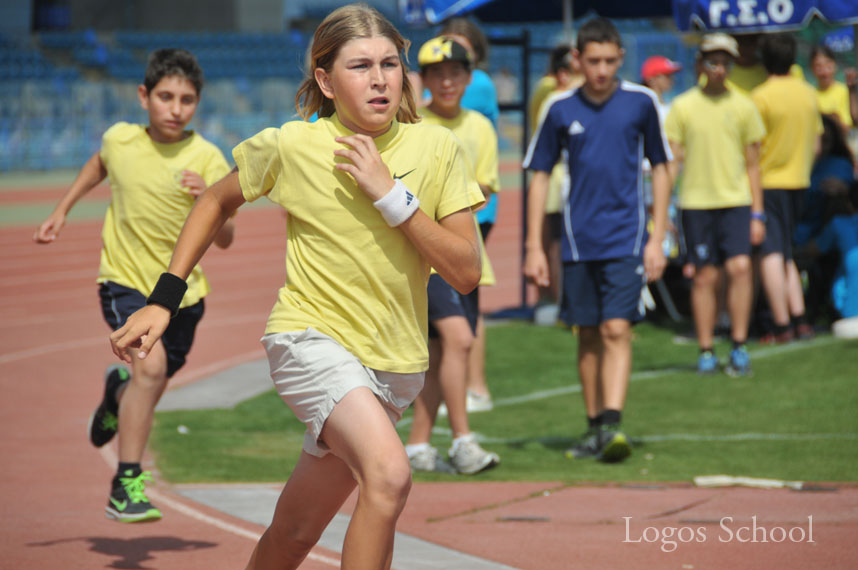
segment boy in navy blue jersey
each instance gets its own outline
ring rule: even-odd
[[[645,282],[659,279],[667,262],[662,249],[670,188],[667,164],[672,155],[660,124],[655,93],[648,89],[616,78],[623,59],[622,41],[614,25],[606,19],[593,19],[580,28],[575,53],[586,82],[579,88],[554,96],[530,144],[523,166],[534,171],[528,198],[528,223],[524,274],[539,287],[549,285],[548,265],[541,245],[545,198],[551,170],[565,148],[569,155],[570,188],[563,207],[562,257],[564,264],[563,292],[568,324],[579,326],[578,366],[588,418],[588,432],[566,453],[569,458],[595,457],[605,461],[623,461],[632,451],[620,425],[631,369],[631,325],[643,317],[640,295]],[[646,157],[652,163],[653,229],[649,241],[640,162]]]

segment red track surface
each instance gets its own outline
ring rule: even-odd
[[[103,518],[103,508],[113,467],[86,442],[86,421],[102,390],[101,372],[112,360],[94,282],[99,256],[100,222],[70,224],[56,243],[39,247],[31,241],[32,227],[0,227],[0,383],[2,387],[0,503],[3,515],[0,530],[0,569],[156,568],[165,570],[243,568],[260,527],[192,504],[174,494],[164,482],[155,487],[165,518],[160,523],[125,526]],[[584,568],[856,568],[853,545],[858,527],[858,492],[853,488],[818,494],[772,491],[688,489],[634,490],[611,487],[562,487],[544,495],[551,484],[454,483],[416,485],[399,530],[440,544],[519,567],[542,570]],[[203,262],[214,288],[188,364],[174,380],[174,385],[190,382],[241,362],[264,356],[258,341],[277,288],[283,281],[284,218],[276,208],[258,208],[239,212],[236,243],[227,251],[212,250]],[[708,523],[708,541],[681,545],[674,553],[662,553],[658,544],[624,543],[623,516],[631,516],[639,527],[696,526],[685,519],[717,520],[722,516],[745,517],[748,524],[752,513],[772,525],[793,526],[815,516],[815,544],[723,544],[718,542],[718,526]],[[518,194],[508,192],[501,204],[500,221],[488,244],[500,285],[483,294],[484,311],[518,305]],[[332,568],[321,558],[336,559],[338,555],[318,549],[303,568]],[[2,193],[4,199],[39,201],[56,190],[34,193]]]

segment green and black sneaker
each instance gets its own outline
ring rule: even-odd
[[[627,436],[621,431],[620,424],[610,424],[601,426],[600,435],[600,447],[598,459],[605,462],[620,462],[627,458],[631,453],[631,445]]]
[[[594,427],[587,430],[578,440],[574,445],[565,451],[565,456],[569,459],[588,459],[598,457],[600,450],[599,432],[598,428]]]
[[[90,418],[88,428],[89,438],[94,446],[101,447],[110,441],[116,434],[118,427],[118,402],[116,396],[120,387],[132,377],[124,365],[113,365],[105,372],[105,386],[103,398],[99,405]]]
[[[151,504],[145,494],[145,482],[153,480],[149,471],[137,472],[129,468],[121,474],[117,474],[113,479],[111,492],[106,509],[106,516],[117,521],[130,523],[135,522],[155,521],[162,518],[161,512]]]

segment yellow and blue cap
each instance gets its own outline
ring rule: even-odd
[[[471,54],[464,46],[452,39],[444,36],[440,36],[432,39],[423,44],[418,53],[418,64],[422,70],[430,65],[447,61],[457,61],[463,63],[466,67],[470,68],[473,62]]]

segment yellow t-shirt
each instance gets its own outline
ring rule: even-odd
[[[153,141],[143,125],[119,122],[108,129],[103,136],[100,157],[108,174],[111,196],[102,231],[103,243],[98,283],[109,281],[137,290],[146,296],[150,295],[159,275],[167,270],[179,234],[195,200],[188,190],[180,186],[183,169],[200,174],[208,186],[213,184],[229,172],[229,167],[220,149],[194,132],[180,142],[165,144]],[[188,278],[188,289],[181,304],[182,308],[193,305],[210,292],[210,286],[198,264]]]
[[[765,130],[760,115],[751,99],[737,91],[729,90],[718,96],[708,96],[699,87],[694,87],[675,98],[665,122],[665,131],[669,141],[682,145],[684,149],[684,167],[679,193],[679,206],[684,209],[711,209],[751,205],[750,186],[746,168],[745,149],[748,145],[762,140]]]
[[[843,125],[849,127],[853,126],[850,108],[850,96],[848,87],[842,83],[836,81],[825,90],[820,90],[817,86],[816,93],[820,113],[825,114],[833,114],[837,115]]]
[[[491,122],[477,111],[462,109],[458,116],[452,119],[447,119],[438,115],[427,108],[422,108],[419,113],[427,124],[439,125],[451,130],[462,143],[470,165],[474,168],[476,180],[480,185],[489,187],[492,192],[497,192],[500,187],[498,169],[498,147],[497,136]],[[482,257],[482,271],[480,285],[486,286],[496,284],[496,279],[482,239],[481,233],[477,231]]]
[[[551,96],[557,87],[557,79],[552,75],[546,75],[540,79],[534,89],[529,105],[528,111],[529,115],[531,132],[535,132],[542,114],[543,105],[546,99]]]
[[[264,130],[238,145],[233,151],[244,197],[250,202],[264,195],[287,210],[286,279],[269,318],[265,333],[296,331],[311,327],[335,339],[368,367],[398,373],[414,373],[428,368],[427,294],[428,264],[401,229],[389,227],[370,199],[349,174],[334,168],[335,162],[346,161],[334,155],[334,150],[344,148],[334,137],[353,134],[334,116],[311,123],[296,121]],[[399,178],[420,200],[420,208],[434,221],[483,202],[483,196],[468,168],[460,142],[448,130],[432,125],[394,123],[388,132],[374,139],[380,154],[394,178]]]
[[[751,66],[745,66],[733,65],[731,69],[726,83],[728,87],[736,89],[741,93],[749,96],[752,90],[763,83],[768,78],[768,73],[761,62]],[[798,64],[793,64],[789,71],[789,75],[798,79],[805,80],[803,69]]]
[[[817,137],[822,131],[822,124],[813,88],[803,80],[788,76],[771,76],[750,95],[761,114],[767,133],[763,140],[760,161],[762,183],[763,189],[801,189],[809,187],[811,171],[814,159]]]

